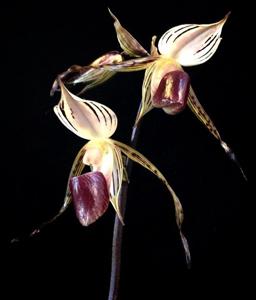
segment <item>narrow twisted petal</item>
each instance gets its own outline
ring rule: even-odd
[[[61,213],[63,213],[69,205],[71,202],[71,196],[69,186],[70,179],[75,176],[79,176],[82,172],[84,168],[85,164],[83,162],[83,158],[86,151],[86,145],[84,145],[79,151],[75,158],[74,163],[73,161],[72,167],[69,174],[68,182],[65,195],[64,202],[62,207],[60,210]]]
[[[208,115],[202,106],[192,88],[191,86],[190,89],[188,99],[188,105],[191,110],[196,116],[205,126],[214,137],[219,141],[221,146],[224,150],[230,159],[235,162],[245,180],[247,181],[247,178],[239,162],[236,157],[235,153],[233,151],[227,144],[227,143],[222,140],[222,138],[213,122]]]
[[[188,99],[188,106],[191,110],[196,116],[206,127],[209,131],[217,140],[221,141],[221,138],[219,133],[216,127],[213,122],[208,115],[202,106],[197,97],[192,87],[190,87]]]
[[[120,201],[123,200],[119,198],[120,195],[122,184],[123,179],[124,181],[124,168],[123,164],[122,155],[120,149],[115,146],[112,143],[111,145],[113,152],[113,169],[111,181],[110,192],[110,200],[122,224],[124,225],[123,216],[120,209],[121,206]]]
[[[83,226],[87,226],[94,222],[103,215],[107,208],[109,203],[109,195],[107,185],[105,178],[101,172],[90,172],[82,175],[71,178],[70,183],[70,188],[77,218]]]
[[[138,112],[136,118],[135,125],[136,127],[144,115],[150,111],[153,107],[152,99],[151,94],[151,87],[152,75],[155,69],[156,65],[157,64],[152,64],[146,69],[145,73],[142,88],[142,98]]]
[[[114,21],[114,25],[119,43],[121,47],[125,52],[127,54],[130,56],[134,57],[138,57],[150,55],[148,53],[134,37],[122,26],[116,16],[109,10],[109,14],[113,17]]]
[[[54,111],[62,123],[70,130],[77,135],[85,139],[104,138],[110,137],[115,131],[117,127],[117,118],[114,112],[106,106],[94,101],[84,100],[76,96],[69,92],[62,82],[60,80],[61,94],[61,99],[58,105],[54,107]]]
[[[29,236],[33,236],[41,231],[41,229],[50,224],[60,217],[66,210],[69,206],[72,201],[69,186],[69,182],[71,178],[75,176],[79,176],[82,172],[84,168],[83,158],[86,150],[85,151],[85,146],[83,146],[78,153],[74,161],[70,172],[67,186],[63,204],[59,211],[55,216],[39,225],[36,229],[33,230]]]
[[[229,15],[228,13],[223,19],[218,22],[210,24],[198,25],[200,24],[187,24],[174,27],[167,31],[160,39],[158,45],[159,52],[164,55],[176,59],[181,65],[186,66],[191,66],[201,64],[209,60],[216,51],[218,47],[221,40],[220,36],[223,27]]]
[[[119,149],[109,140],[91,140],[86,146],[86,151],[83,160],[84,163],[91,166],[92,171],[97,171],[101,172],[104,176],[106,180],[109,192],[110,200],[119,217],[121,222],[123,222],[123,218],[121,215],[120,211],[119,196],[121,188],[123,177],[123,163],[121,153]]]
[[[188,243],[181,229],[184,217],[183,212],[182,206],[178,197],[162,173],[144,156],[140,153],[134,149],[125,144],[122,143],[114,140],[111,140],[124,154],[132,160],[138,163],[150,171],[158,177],[164,184],[165,185],[172,196],[174,204],[176,217],[176,222],[180,232],[181,239],[185,253],[187,264],[190,265],[191,258]]]

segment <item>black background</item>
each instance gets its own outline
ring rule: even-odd
[[[249,127],[248,113],[250,108],[243,99],[241,50],[242,46],[242,18],[241,9],[226,1],[198,2],[174,1],[149,3],[82,1],[74,1],[66,3],[60,1],[42,2],[11,3],[2,9],[3,48],[7,53],[2,55],[4,82],[2,89],[3,150],[4,184],[1,215],[4,222],[4,241],[7,246],[7,255],[3,255],[4,276],[10,285],[9,296],[16,290],[22,296],[45,294],[49,298],[56,294],[58,299],[71,289],[74,300],[79,292],[84,299],[107,299],[110,270],[111,246],[114,212],[111,206],[103,217],[88,228],[83,228],[76,219],[72,207],[56,222],[43,230],[39,236],[10,246],[9,241],[14,237],[24,235],[37,225],[54,215],[62,204],[69,171],[74,158],[84,141],[65,129],[54,114],[52,108],[57,103],[59,95],[49,97],[49,92],[55,76],[73,64],[86,65],[99,56],[111,50],[119,50],[112,21],[107,10],[109,6],[127,29],[149,50],[151,35],[159,36],[172,26],[188,23],[211,23],[220,19],[231,9],[231,15],[223,30],[223,40],[214,56],[205,64],[185,69],[190,74],[193,86],[201,102],[214,121],[225,141],[233,148],[245,170],[249,176],[249,159],[246,153],[250,143],[245,133]],[[192,258],[192,270],[187,270],[179,237],[175,223],[173,206],[167,191],[159,180],[140,166],[134,165],[130,184],[125,222],[122,263],[121,292],[122,299],[170,299],[177,293],[181,298],[187,294],[209,298],[210,294],[234,293],[248,290],[240,283],[246,274],[249,240],[246,235],[248,221],[242,222],[242,216],[246,215],[249,202],[247,187],[238,170],[225,154],[218,143],[188,109],[173,118],[156,109],[144,117],[137,149],[150,159],[164,173],[179,196],[185,212],[184,231],[190,243]],[[129,144],[129,137],[140,99],[143,71],[118,75],[106,84],[88,93],[88,98],[104,103],[115,111],[119,119],[119,126],[113,138]]]

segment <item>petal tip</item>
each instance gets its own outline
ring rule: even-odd
[[[113,14],[109,7],[108,6],[108,10],[111,16],[114,20],[115,21],[117,21],[118,23],[118,21],[117,17]]]
[[[219,21],[220,25],[223,26],[225,24],[231,13],[231,11],[229,11],[224,17],[224,18]]]

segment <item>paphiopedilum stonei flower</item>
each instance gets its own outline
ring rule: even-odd
[[[89,141],[80,150],[73,164],[69,178],[69,184],[67,188],[65,199],[61,212],[63,212],[73,200],[76,214],[81,224],[86,226],[96,221],[107,209],[109,202],[111,202],[122,223],[124,221],[120,211],[120,193],[122,182],[125,178],[124,168],[122,154],[149,170],[159,178],[165,185],[171,194],[174,202],[176,218],[176,222],[178,227],[188,263],[190,262],[190,254],[187,241],[182,232],[181,227],[183,220],[183,212],[181,204],[176,194],[163,175],[149,160],[140,153],[129,146],[120,142],[109,138],[114,134],[117,127],[117,118],[114,112],[106,106],[97,102],[83,99],[71,93],[59,79],[58,84],[61,90],[61,98],[58,104],[53,108],[60,121],[71,131],[80,137]],[[85,165],[89,165],[92,171],[82,174]]]
[[[85,67],[84,71],[80,74],[72,74],[75,76],[68,82],[74,84],[82,81],[86,84],[85,89],[89,89],[106,80],[113,74],[117,72],[129,72],[142,70],[146,69],[142,89],[142,99],[135,123],[135,127],[143,116],[153,108],[162,108],[167,114],[174,115],[181,112],[187,105],[209,131],[220,143],[222,147],[228,155],[239,167],[245,179],[247,179],[233,152],[229,146],[223,141],[221,135],[197,98],[191,85],[188,73],[184,71],[183,67],[195,66],[203,63],[209,60],[216,51],[220,43],[222,29],[229,15],[229,12],[221,21],[210,24],[186,24],[173,27],[164,33],[158,41],[158,47],[155,46],[156,36],[152,38],[150,55],[141,45],[121,24],[114,14],[110,10],[110,13],[113,18],[118,41],[123,50],[122,57],[119,62],[113,62],[101,60],[101,64],[96,65],[91,75]],[[104,77],[100,73],[97,77],[98,70],[104,70]],[[116,59],[111,53],[106,53],[107,57],[110,54],[112,59]]]
[[[110,10],[110,13],[113,18],[118,40],[121,47],[125,52],[131,56],[138,57],[130,60],[121,62],[117,64],[107,65],[104,67],[110,70],[120,71],[140,70],[144,68],[146,71],[142,89],[142,105],[139,113],[136,122],[144,115],[154,107],[162,107],[166,113],[173,114],[178,113],[184,109],[187,103],[189,104],[194,97],[190,82],[189,75],[184,71],[182,67],[192,66],[202,64],[211,58],[217,49],[221,39],[220,35],[223,27],[228,17],[228,13],[221,21],[211,24],[204,25],[192,24],[188,24],[176,26],[170,29],[161,36],[158,43],[158,48],[155,46],[156,36],[153,36],[151,44],[151,52],[149,55],[146,51],[139,43],[120,23],[114,14]],[[140,63],[143,56],[144,62]],[[151,58],[155,58],[154,62]]]

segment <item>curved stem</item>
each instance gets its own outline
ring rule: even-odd
[[[118,298],[119,285],[120,281],[121,259],[122,240],[123,232],[123,226],[119,219],[120,218],[116,215],[115,219],[113,232],[112,251],[111,273],[109,293],[108,300],[117,300]],[[121,201],[120,202],[120,207],[121,215],[124,216],[126,207],[128,188],[128,181],[124,181],[122,184],[122,188],[120,196]],[[135,148],[138,140],[140,123],[133,127],[133,131],[132,131],[130,143],[131,147]],[[125,164],[127,175],[129,179],[132,169],[132,162],[128,157]]]

